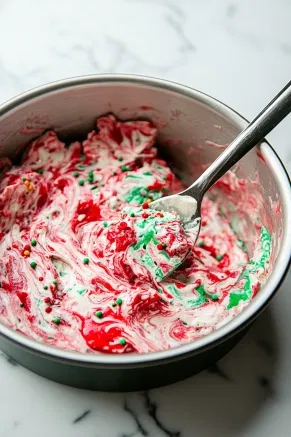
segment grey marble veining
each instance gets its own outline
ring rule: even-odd
[[[232,106],[249,118],[253,117],[290,78],[291,68],[291,0],[203,0],[73,0],[69,1],[21,0],[0,0],[0,101],[4,101],[23,91],[50,81],[77,75],[107,72],[137,73],[161,77],[180,82],[211,94]],[[123,394],[94,393],[70,388],[48,381],[26,370],[2,354],[0,356],[0,437],[49,437],[53,436],[132,437],[190,437],[194,436],[217,437],[257,437],[266,436],[286,437],[290,435],[291,385],[291,354],[290,341],[291,323],[290,274],[273,302],[237,347],[216,365],[201,374],[177,384],[143,393]],[[291,170],[290,115],[269,137],[289,170]]]

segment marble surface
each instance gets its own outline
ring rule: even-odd
[[[146,74],[170,79],[198,88],[228,103],[249,118],[253,117],[290,78],[291,68],[291,4],[290,0],[150,0],[50,0],[0,0],[0,101],[4,101],[25,90],[50,81],[71,76],[93,73],[120,72]],[[290,341],[291,323],[290,274],[270,306],[239,345],[213,368],[183,382],[144,393],[124,394],[94,393],[70,388],[53,383],[35,375],[0,354],[0,437],[49,437],[53,436],[138,437],[246,436],[251,437],[267,436],[286,437],[290,435],[291,412],[291,354]],[[290,115],[269,137],[290,172],[291,164]]]

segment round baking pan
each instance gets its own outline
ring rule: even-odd
[[[85,138],[86,133],[93,129],[98,116],[111,112],[121,119],[150,119],[159,128],[158,145],[160,155],[166,158],[173,168],[183,174],[186,186],[199,174],[199,170],[217,157],[221,150],[213,144],[227,145],[246,126],[247,121],[233,110],[215,99],[194,89],[159,79],[128,75],[101,75],[68,79],[43,86],[25,93],[0,106],[0,157],[7,156],[16,159],[27,144],[45,130],[54,128],[62,140]],[[110,391],[129,391],[146,389],[168,384],[195,374],[219,359],[237,343],[257,316],[264,310],[280,286],[290,263],[291,241],[291,215],[290,182],[284,167],[273,149],[267,142],[263,142],[242,159],[236,171],[238,177],[259,179],[261,192],[265,200],[265,210],[272,219],[273,255],[270,275],[252,302],[235,318],[212,333],[195,341],[171,349],[153,353],[116,355],[90,353],[86,354],[60,349],[35,341],[0,323],[0,348],[13,359],[38,374],[61,383],[86,389]],[[274,202],[280,205],[274,217],[273,208]]]

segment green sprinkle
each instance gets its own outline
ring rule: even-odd
[[[207,293],[207,296],[210,298],[215,301],[219,299],[218,295],[214,294]]]
[[[24,303],[20,303],[20,306],[21,308],[24,307]]]
[[[97,318],[101,319],[103,316],[103,315],[102,311],[98,311],[95,313]]]
[[[104,228],[107,228],[108,227],[108,223],[106,222],[103,223]]]
[[[119,162],[123,161],[123,158],[122,157],[118,157],[117,159]]]
[[[59,324],[60,322],[60,318],[59,317],[55,317],[53,320],[53,321],[55,324]]]
[[[88,181],[89,183],[93,183],[94,178],[93,171],[89,171],[91,172],[88,172]]]
[[[187,326],[188,325],[186,321],[185,323],[183,320],[182,324],[183,322],[183,325]]]
[[[48,286],[45,285],[43,288],[45,289],[43,290],[48,290]]]
[[[32,241],[31,239],[31,244],[32,246],[36,246],[37,244],[37,242],[34,238]]]
[[[24,182],[28,179],[24,177],[22,179],[23,183]]]
[[[204,245],[204,242],[202,241],[201,241],[197,244],[201,247],[205,246]]]
[[[125,166],[127,165],[122,165],[121,168],[122,171],[124,172],[129,170],[129,167]]]
[[[81,165],[76,166],[80,169],[84,169],[87,167],[85,166],[80,164]]]
[[[80,186],[83,186],[85,182],[83,181],[85,180],[79,180],[78,183]]]
[[[167,248],[167,244],[163,243],[162,244],[163,249]]]
[[[36,172],[39,174],[43,174],[43,170],[42,169],[38,169]]]
[[[183,179],[183,176],[179,174],[175,174],[175,175],[179,180]]]
[[[118,298],[115,303],[118,305],[121,305],[123,301],[122,300],[121,298]]]
[[[135,215],[132,211],[130,214],[131,217],[135,217]]]
[[[30,265],[33,269],[36,268],[37,264],[35,261],[32,261],[30,264]]]
[[[122,346],[126,345],[126,339],[124,338],[120,338],[119,341],[120,345],[124,345]]]
[[[221,261],[223,257],[222,255],[217,255],[216,257],[217,261]]]
[[[56,285],[57,283],[56,279],[55,281],[54,279],[53,284]]]
[[[88,264],[89,262],[89,258],[85,257],[83,260],[84,264]]]
[[[95,190],[99,187],[97,186],[95,186],[91,188],[91,190]]]
[[[79,172],[77,171],[76,170],[73,174],[74,177],[78,177],[79,176]]]

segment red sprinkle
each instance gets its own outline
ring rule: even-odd
[[[206,226],[207,222],[206,220],[202,220],[201,224],[202,226]]]
[[[45,279],[43,277],[39,277],[39,281],[43,282],[42,281]]]
[[[46,307],[45,310],[46,313],[51,313],[52,309],[51,307]]]
[[[142,214],[142,218],[146,219],[147,218],[149,217],[149,214],[145,212],[143,213]]]
[[[127,226],[126,222],[122,222],[119,224],[119,228],[122,229],[126,229],[127,227]]]
[[[30,251],[31,250],[30,245],[29,246],[28,244],[24,246],[23,250],[26,251],[24,250],[29,250]]]
[[[163,248],[163,244],[159,243],[157,246],[158,251],[159,250],[163,250],[164,246]]]
[[[174,176],[170,173],[166,176],[166,180],[168,181],[172,181],[173,177]]]
[[[51,301],[50,297],[45,297],[44,300],[45,303],[50,303]]]
[[[148,209],[149,208],[149,204],[146,202],[142,204],[142,209]]]
[[[165,185],[157,180],[155,180],[155,182],[153,184],[148,186],[147,189],[151,191],[151,190],[155,190],[157,191],[161,190],[164,186]]]

